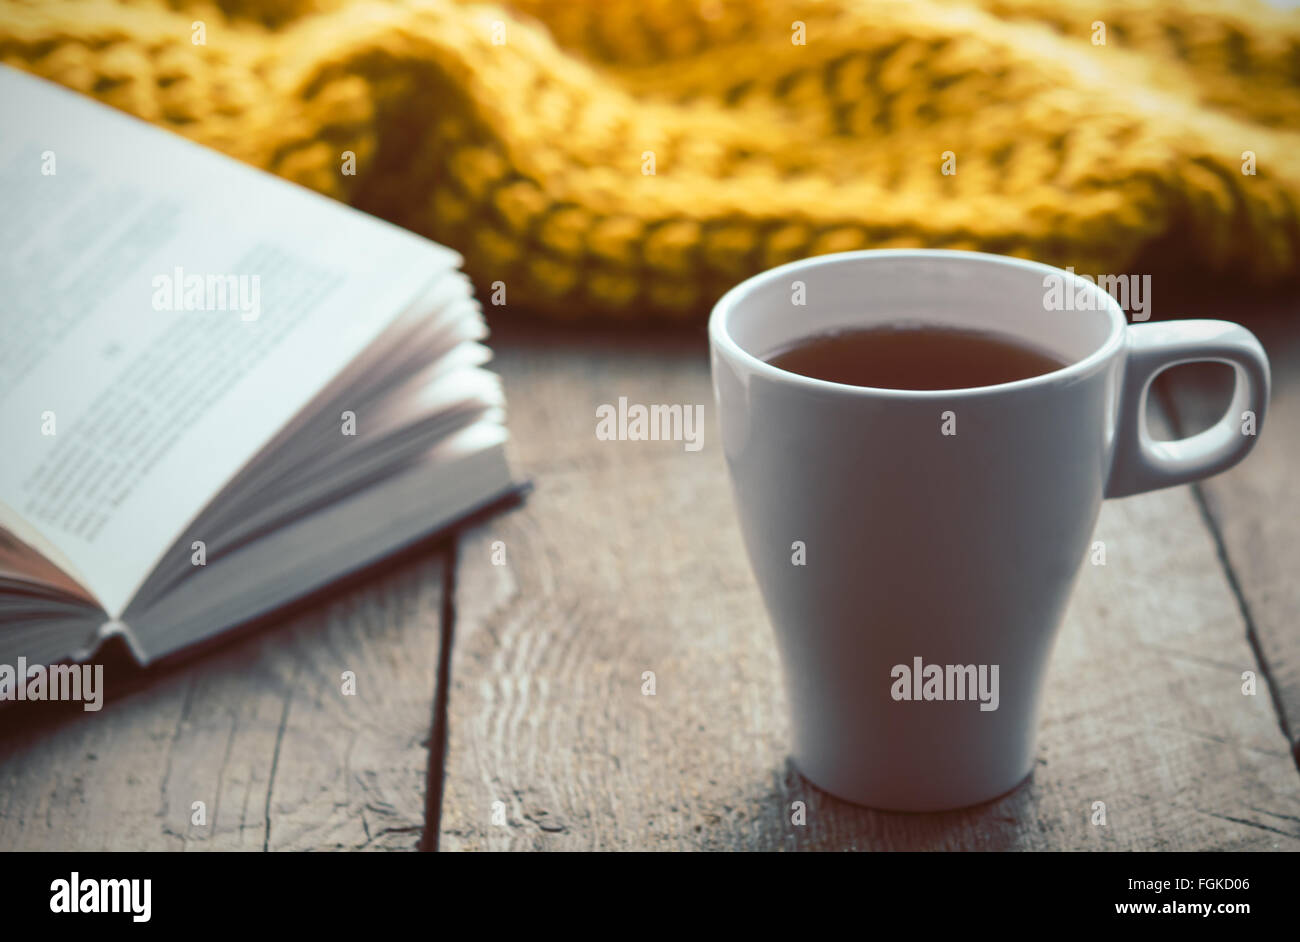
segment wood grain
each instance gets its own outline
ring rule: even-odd
[[[842,803],[806,783],[788,761],[788,724],[774,643],[742,550],[718,442],[702,331],[670,335],[515,330],[497,331],[498,367],[506,379],[516,460],[537,484],[527,506],[478,528],[460,544],[448,718],[449,742],[440,833],[441,849],[1300,849],[1300,786],[1265,683],[1254,698],[1242,695],[1242,671],[1258,671],[1237,603],[1189,488],[1107,503],[1096,536],[1107,544],[1106,566],[1086,565],[1056,650],[1041,732],[1038,765],[1030,784],[977,809],[944,814],[883,814]],[[644,403],[704,403],[707,417],[704,450],[692,454],[673,442],[600,442],[594,436],[595,408],[620,396]],[[807,803],[807,825],[791,824],[794,802]],[[1098,801],[1106,805],[1106,826],[1089,823]],[[645,671],[656,674],[656,695],[642,695]],[[492,564],[496,541],[506,549],[506,566]]]
[[[1300,295],[1290,293],[1267,298],[1249,299],[1214,297],[1189,298],[1180,308],[1188,316],[1212,316],[1241,321],[1257,333],[1271,360],[1273,386],[1270,406],[1254,450],[1242,464],[1196,486],[1227,564],[1231,569],[1252,640],[1273,679],[1282,722],[1300,764]],[[1228,368],[1198,365],[1171,370],[1163,376],[1164,399],[1183,435],[1208,427],[1222,415],[1230,398],[1232,374]]]
[[[405,561],[346,594],[299,611],[287,620],[198,658],[136,679],[139,688],[111,700],[100,713],[33,708],[0,716],[0,849],[83,850],[245,850],[416,849],[424,830],[427,748],[441,638],[441,607],[445,551],[429,552]],[[342,695],[342,672],[356,673],[356,695]],[[206,826],[192,823],[194,801],[206,803]]]

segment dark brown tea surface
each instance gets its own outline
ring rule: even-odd
[[[921,325],[896,325],[840,330],[807,337],[767,357],[769,363],[787,371],[822,380],[850,385],[907,390],[948,390],[994,385],[1037,376],[1062,368],[1067,363],[1053,354],[1025,345],[1017,339],[993,333],[956,328]]]

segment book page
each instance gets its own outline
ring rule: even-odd
[[[111,616],[120,613],[162,554],[219,489],[440,273],[460,263],[456,253],[38,79],[0,66],[0,286],[0,498],[64,555]]]

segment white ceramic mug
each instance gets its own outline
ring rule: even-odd
[[[1129,325],[1116,301],[1087,279],[1041,264],[982,253],[884,249],[822,256],[778,267],[737,285],[716,304],[708,328],[721,434],[746,547],[777,637],[792,716],[794,761],[810,781],[841,798],[882,809],[924,811],[972,805],[1008,792],[1030,774],[1046,666],[1067,600],[1088,549],[1102,500],[1187,482],[1228,468],[1251,450],[1268,400],[1269,368],[1262,346],[1246,328],[1218,320],[1188,320]],[[795,341],[827,331],[915,321],[998,333],[1060,356],[1067,366],[1044,375],[987,387],[938,391],[913,391],[849,386],[786,372],[764,359]],[[1146,401],[1151,380],[1169,366],[1208,359],[1233,365],[1237,376],[1232,404],[1218,424],[1191,438],[1160,443],[1147,432]],[[1051,278],[1062,283],[1085,310],[1048,310]]]

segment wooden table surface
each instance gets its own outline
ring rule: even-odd
[[[773,639],[741,545],[716,433],[704,330],[564,328],[494,320],[497,367],[506,379],[516,469],[536,483],[527,502],[199,658],[116,681],[103,711],[30,710],[0,714],[0,849],[860,849],[1300,850],[1300,544],[1300,306],[1293,297],[1237,304],[1227,313],[1257,331],[1274,361],[1273,404],[1257,448],[1244,464],[1208,482],[1105,503],[1094,539],[1106,542],[1106,565],[1085,565],[1053,657],[1034,776],[1018,790],[986,806],[945,814],[882,814],[837,801],[804,781],[788,759],[789,726]],[[594,437],[595,409],[623,395],[633,402],[705,404],[704,449],[692,454],[673,442],[601,442]],[[1227,400],[1210,373],[1194,377],[1190,368],[1166,375],[1155,409],[1183,431],[1206,425]],[[1225,312],[1201,298],[1159,317]],[[356,672],[357,696],[340,696],[340,673]],[[1241,693],[1245,671],[1258,675],[1258,695]],[[806,823],[791,824],[794,802],[806,803]],[[1093,824],[1095,802],[1105,803],[1106,825]],[[645,671],[655,674],[655,695],[642,693]]]

